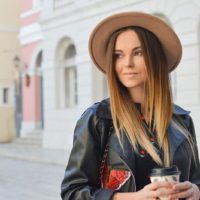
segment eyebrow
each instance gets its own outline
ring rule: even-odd
[[[131,50],[134,51],[140,49],[142,49],[141,46],[136,46],[138,47],[135,47]],[[123,52],[123,50],[117,49],[115,49],[114,52]]]

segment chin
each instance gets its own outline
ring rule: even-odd
[[[132,88],[136,87],[141,86],[144,84],[142,83],[137,83],[139,84],[133,83],[125,83],[127,84],[122,84],[127,88]]]

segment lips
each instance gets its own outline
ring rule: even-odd
[[[133,77],[138,75],[138,73],[128,72],[122,74],[125,76],[128,77]]]
[[[125,75],[137,75],[139,73],[135,73],[130,72],[126,73],[122,73]]]

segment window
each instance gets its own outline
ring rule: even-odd
[[[67,108],[72,107],[78,104],[78,96],[77,75],[77,68],[75,63],[75,59],[76,51],[75,47],[68,39],[64,39],[59,46],[57,54],[59,55],[55,56],[60,60],[56,62],[58,63],[56,71],[56,91],[57,95],[56,97],[57,103],[57,107],[60,108]]]
[[[78,104],[78,100],[77,85],[77,70],[74,61],[74,57],[76,54],[75,46],[73,45],[69,45],[65,52],[64,58],[65,60],[65,66],[64,64],[65,71],[65,75],[64,79],[65,85],[65,106],[67,107],[71,107]]]
[[[0,85],[0,106],[4,107],[5,105],[5,107],[10,106],[14,106],[15,102],[15,97],[14,84],[9,85],[5,84],[7,85]]]
[[[8,104],[9,102],[9,89],[8,88],[4,88],[3,91],[3,104]]]
[[[77,75],[76,68],[74,67],[69,67],[65,69],[65,89],[66,93],[65,98],[65,103],[66,107],[71,107],[77,104],[78,102],[77,85]]]

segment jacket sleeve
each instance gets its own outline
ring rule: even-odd
[[[192,118],[189,116],[188,115],[187,125],[191,135],[193,139],[194,148],[194,152],[195,156],[194,155],[191,162],[190,175],[190,181],[198,186],[200,190],[200,168],[199,157],[197,144],[195,130]]]
[[[96,115],[94,115],[95,109],[89,108],[82,116],[78,121],[75,128],[73,146],[66,169],[65,173],[64,178],[61,185],[61,196],[63,200],[111,200],[114,192],[113,190],[102,189],[99,182],[99,171],[101,158],[100,143],[100,137],[99,132],[97,129],[98,120],[96,119]]]

